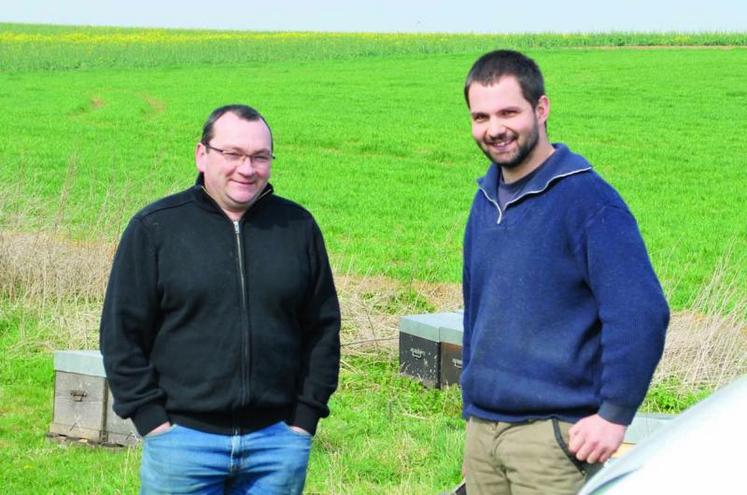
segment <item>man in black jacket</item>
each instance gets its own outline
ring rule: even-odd
[[[144,442],[141,470],[142,493],[302,493],[310,445],[319,419],[330,414],[326,403],[338,384],[340,310],[322,236],[311,214],[298,205],[275,195],[269,181],[273,156],[272,134],[264,118],[256,110],[240,104],[216,108],[205,124],[195,154],[199,177],[196,186],[153,203],[134,215],[124,233],[113,264],[102,315],[100,344],[117,414],[133,421]]]

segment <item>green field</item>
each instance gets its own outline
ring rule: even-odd
[[[386,308],[390,314],[424,307],[409,283],[459,282],[463,228],[477,179],[488,165],[472,141],[461,89],[467,69],[480,53],[498,47],[522,48],[542,66],[551,103],[550,136],[586,156],[600,173],[619,190],[632,209],[675,311],[710,311],[714,305],[694,303],[719,265],[735,288],[715,313],[741,303],[747,290],[747,89],[747,34],[657,35],[603,34],[507,36],[265,33],[78,28],[0,24],[0,188],[0,374],[0,478],[10,493],[131,493],[137,482],[138,449],[114,452],[49,443],[43,436],[51,418],[52,370],[50,350],[66,345],[96,347],[95,322],[87,326],[84,337],[69,338],[62,330],[70,313],[97,313],[101,293],[76,289],[75,280],[88,274],[72,274],[71,289],[48,289],[44,269],[57,261],[39,253],[36,279],[12,275],[28,268],[12,266],[9,243],[26,233],[48,232],[62,244],[107,246],[116,241],[131,214],[163,194],[187,188],[195,179],[193,153],[206,115],[218,105],[240,101],[259,108],[273,128],[277,158],[272,181],[278,193],[309,207],[322,227],[336,271],[359,277],[383,277],[408,287],[404,295],[418,304]],[[436,493],[459,480],[462,426],[457,392],[426,392],[396,374],[396,363],[386,354],[347,358],[339,392],[333,397],[333,415],[323,422],[314,449],[308,487],[311,493]],[[41,289],[32,291],[23,285],[34,279]]]
[[[119,44],[102,42],[109,30],[82,30],[80,42],[53,42],[69,30],[28,28],[28,32],[46,33],[43,41],[0,41],[0,104],[5,110],[0,127],[0,179],[5,197],[0,226],[27,229],[57,221],[71,235],[116,238],[130,213],[162,194],[186,187],[194,180],[193,151],[203,120],[214,107],[229,102],[247,102],[264,112],[275,131],[277,156],[273,180],[278,192],[304,204],[318,217],[335,260],[359,273],[434,281],[459,281],[462,228],[475,187],[474,181],[487,166],[469,135],[469,123],[461,92],[464,76],[474,58],[494,40],[487,36],[434,38],[435,53],[418,53],[417,46],[428,46],[429,37],[361,37],[362,54],[343,52],[338,38],[313,35],[314,61],[301,49],[281,51],[283,38],[267,40],[267,62],[262,62],[262,40],[253,40],[247,63],[228,63],[220,50],[229,41],[215,40],[216,65],[204,62],[211,44],[196,34],[179,43],[158,41],[160,31],[126,31],[134,41]],[[685,308],[727,249],[744,253],[747,242],[746,200],[747,112],[747,48],[596,49],[551,47],[528,49],[544,69],[551,101],[550,136],[587,156],[605,178],[620,190],[636,215],[653,259],[676,308]],[[122,49],[156,65],[132,69],[133,56],[113,57]],[[58,66],[36,69],[34,61],[46,60],[54,49]],[[107,62],[72,71],[78,60],[100,60]],[[745,273],[747,258],[736,255],[734,269]],[[67,201],[60,215],[56,211],[64,184]],[[733,36],[732,44],[744,44],[744,37]],[[5,36],[23,31],[13,25]],[[193,49],[196,62],[186,60]]]
[[[412,380],[397,376],[397,361],[370,356],[346,356],[343,361],[339,389],[330,404],[334,416],[322,421],[313,445],[306,491],[311,494],[421,494],[436,493],[458,483],[460,472],[464,424],[460,417],[461,400],[457,389],[453,388],[444,392],[424,389]],[[45,434],[51,422],[53,371],[48,350],[27,345],[29,336],[45,332],[34,324],[32,315],[11,311],[0,313],[0,397],[0,493],[17,495],[60,494],[136,494],[139,480],[140,449],[105,449],[83,444],[58,444],[46,439]],[[19,325],[27,335],[25,339],[17,333]]]

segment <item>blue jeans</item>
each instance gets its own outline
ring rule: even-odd
[[[198,495],[236,494],[259,495],[302,494],[307,469],[311,439],[310,435],[294,431],[283,421],[255,432],[243,435],[224,435],[207,433],[176,425],[161,433],[145,436],[141,467],[141,495],[190,494]]]

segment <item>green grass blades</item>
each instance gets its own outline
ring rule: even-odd
[[[437,493],[456,483],[460,476],[464,424],[460,417],[461,400],[458,389],[427,390],[413,380],[399,376],[395,356],[381,353],[344,357],[339,389],[330,404],[332,415],[321,423],[312,451],[306,493],[330,494],[335,493]],[[127,494],[136,492],[139,480],[140,447],[125,449],[96,448],[82,443],[58,443],[44,437],[52,420],[53,373],[51,356],[44,348],[30,345],[39,341],[35,318],[21,309],[8,305],[0,318],[0,351],[5,356],[0,367],[0,463],[3,467],[3,493],[24,494],[53,493],[78,494]]]
[[[636,216],[656,268],[679,315],[680,327],[691,329],[715,314],[712,335],[720,335],[722,315],[738,341],[743,335],[743,296],[747,288],[746,143],[747,127],[747,37],[743,34],[460,36],[213,32],[0,25],[0,169],[0,234],[0,255],[14,252],[7,244],[41,229],[62,246],[47,258],[88,246],[101,258],[135,210],[161,196],[187,187],[196,178],[193,155],[203,121],[215,106],[241,101],[258,107],[274,127],[277,159],[272,180],[278,193],[306,205],[320,221],[334,264],[344,273],[431,282],[456,282],[460,279],[462,233],[476,181],[488,165],[472,141],[461,89],[467,69],[481,52],[500,47],[524,48],[543,68],[551,102],[550,137],[585,155],[622,194]],[[43,436],[51,423],[53,378],[51,350],[63,346],[78,329],[86,335],[84,347],[95,347],[95,322],[105,275],[100,264],[70,263],[72,273],[61,281],[42,277],[51,261],[40,254],[34,267],[11,267],[12,256],[0,260],[8,284],[0,297],[0,455],[3,489],[9,493],[133,493],[138,485],[139,449],[113,451],[52,443]],[[396,357],[389,353],[355,356],[345,356],[339,390],[332,398],[332,416],[323,421],[313,448],[307,488],[309,493],[438,493],[458,482],[463,436],[458,390],[430,391],[397,374]],[[648,410],[678,411],[709,392],[677,381],[675,369],[652,389],[645,406]],[[436,309],[413,289],[373,308],[388,315],[407,305],[425,311]],[[729,300],[707,298],[712,273],[728,273]],[[26,301],[28,271],[38,285]],[[692,338],[699,349],[708,336],[701,332]]]
[[[452,53],[463,53],[487,51],[498,46],[518,49],[641,46],[746,46],[747,38],[743,33],[678,33],[512,34],[479,35],[469,34],[427,34],[252,32],[197,30],[118,28],[0,24],[0,67],[8,71],[40,70],[47,71],[109,67],[138,68],[176,65],[269,63],[289,61],[309,61],[380,56],[417,55],[424,56]]]
[[[331,401],[332,415],[323,421],[313,449],[307,489],[308,493],[438,493],[455,484],[460,478],[464,424],[461,418],[461,399],[458,389],[453,387],[445,390],[429,390],[413,380],[398,375],[396,357],[388,354],[373,354],[364,356],[343,358],[340,388]]]
[[[0,131],[1,223],[5,229],[26,230],[53,226],[74,237],[117,237],[130,214],[163,194],[184,188],[194,181],[193,150],[204,118],[216,105],[244,101],[262,110],[275,130],[277,158],[273,180],[278,193],[307,205],[320,221],[334,260],[362,274],[380,274],[405,280],[454,281],[460,280],[462,231],[477,179],[487,164],[472,142],[462,91],[463,77],[479,50],[458,54],[403,54],[312,61],[284,60],[216,65],[187,64],[138,69],[94,68],[86,71],[0,72],[0,103],[6,109]],[[636,215],[653,261],[677,310],[686,307],[729,247],[735,252],[733,270],[747,275],[747,222],[742,205],[747,203],[747,169],[742,165],[747,154],[747,93],[740,88],[747,75],[747,49],[533,49],[528,52],[544,67],[551,103],[550,136],[588,157],[604,177],[617,187]],[[157,56],[159,44],[154,43],[142,56]]]
[[[54,379],[51,355],[42,336],[50,330],[40,327],[36,315],[4,300],[0,300],[0,354],[4,357],[0,362],[0,457],[2,493],[24,494],[128,494],[136,491],[140,455],[139,450],[122,450],[96,449],[83,444],[62,444],[51,441],[46,436],[52,417]]]

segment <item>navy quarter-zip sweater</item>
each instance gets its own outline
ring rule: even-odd
[[[552,417],[571,422],[595,413],[614,423],[628,425],[644,397],[661,354],[670,312],[633,216],[617,192],[592,170],[590,163],[561,144],[555,144],[555,150],[526,186],[523,193],[500,210],[497,203],[498,167],[493,163],[479,184],[465,231],[463,286],[465,307],[462,387],[464,418],[472,416],[493,421],[519,422]]]

